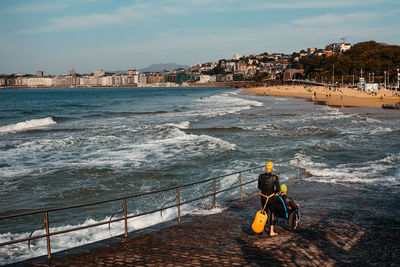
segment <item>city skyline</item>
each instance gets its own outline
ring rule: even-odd
[[[353,0],[328,2],[311,0],[283,1],[279,3],[272,1],[239,1],[235,0],[217,1],[213,0],[131,1],[91,0],[37,1],[15,1],[3,0],[0,20],[3,26],[1,31],[0,73],[35,73],[38,69],[48,74],[67,74],[73,66],[78,73],[90,73],[97,69],[113,70],[140,69],[152,64],[172,62],[188,65],[213,61],[224,58],[229,59],[236,53],[248,55],[266,52],[276,52],[289,53],[310,47],[324,47],[327,43],[340,42],[342,37],[347,37],[346,41],[353,43],[369,40],[400,45],[400,22],[396,17],[400,10],[400,4],[394,0]]]

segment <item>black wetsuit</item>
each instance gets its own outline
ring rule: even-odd
[[[271,225],[275,225],[277,221],[277,218],[284,218],[288,219],[290,214],[291,213],[297,210],[297,206],[293,199],[285,194],[281,194],[281,195],[275,198],[271,202],[270,208],[271,212]]]
[[[258,178],[258,187],[263,195],[268,196],[274,193],[278,193],[280,190],[280,185],[279,178],[275,175],[270,174],[272,173],[263,173],[265,174],[260,174]],[[268,203],[265,209],[267,213],[270,208],[271,204],[272,201],[273,203],[275,197],[271,197],[268,201]],[[261,203],[263,209],[266,201],[266,198],[262,196],[261,197]],[[268,217],[268,224],[270,224],[270,220]]]

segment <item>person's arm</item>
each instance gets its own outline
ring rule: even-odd
[[[295,203],[295,202],[292,198],[287,196],[287,200],[289,205],[295,208],[299,208],[299,205]]]
[[[262,180],[262,175],[261,173],[258,177],[258,189],[262,190],[261,189],[262,187],[261,178]]]
[[[280,191],[280,184],[279,177],[275,175],[275,184],[276,188],[275,193],[279,193]]]

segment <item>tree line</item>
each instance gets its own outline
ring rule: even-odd
[[[380,83],[384,81],[384,72],[389,77],[391,82],[397,81],[397,71],[400,67],[400,46],[383,44],[372,41],[368,41],[355,44],[348,50],[342,53],[329,56],[323,56],[315,55],[302,57],[297,61],[294,59],[300,55],[293,52],[291,59],[291,67],[304,69],[306,77],[319,81],[331,81],[334,69],[335,80],[340,82],[343,77],[343,82],[351,83],[354,77],[356,82],[360,77],[361,69],[366,82],[373,77],[374,81]]]

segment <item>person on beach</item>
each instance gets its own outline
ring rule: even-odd
[[[270,236],[274,236],[278,235],[274,230],[274,226],[275,226],[278,219],[279,218],[283,218],[288,219],[291,213],[296,211],[300,206],[297,204],[295,202],[292,198],[287,195],[287,187],[284,183],[280,187],[280,195],[274,199],[271,203],[270,210],[271,210],[270,227],[271,231],[270,232]]]
[[[266,165],[266,173],[260,174],[258,178],[258,187],[261,191],[261,204],[263,209],[265,205],[267,200],[268,199],[264,196],[269,196],[275,193],[279,193],[280,189],[280,184],[278,176],[272,174],[273,166],[273,164],[270,160]],[[275,196],[272,196],[268,201],[268,202],[265,208],[265,211],[268,215],[270,212],[271,203],[274,202]],[[270,230],[270,236],[274,236],[273,226]],[[271,226],[270,222],[270,218],[268,218],[267,223]]]

